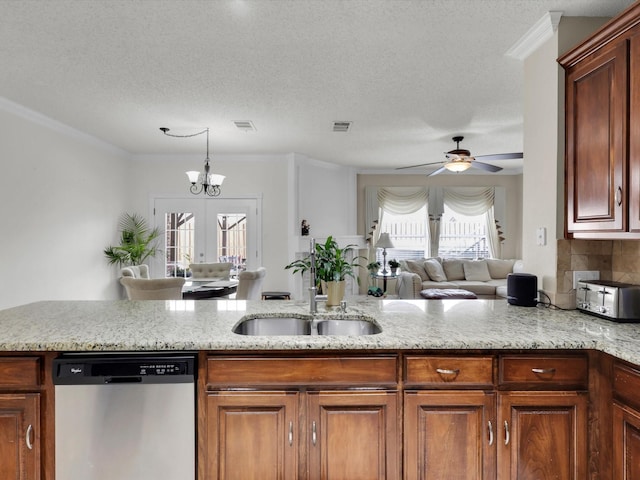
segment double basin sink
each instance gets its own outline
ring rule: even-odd
[[[374,322],[360,319],[336,318],[322,318],[272,317],[244,318],[233,328],[233,332],[238,334],[256,336],[283,335],[339,335],[356,336],[377,334],[383,330]]]

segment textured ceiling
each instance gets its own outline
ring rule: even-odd
[[[163,136],[157,128],[170,127],[174,133],[191,133],[208,126],[211,130],[212,153],[301,153],[320,160],[367,169],[381,169],[442,160],[442,152],[454,148],[451,138],[455,133],[466,136],[461,146],[478,155],[522,150],[522,62],[504,55],[547,11],[562,11],[567,16],[612,16],[633,3],[629,0],[159,0],[0,0],[0,96],[99,138],[133,154],[204,153],[204,136],[181,140]],[[350,133],[332,133],[332,121],[353,121]],[[233,121],[251,120],[258,131],[250,133],[239,132]]]

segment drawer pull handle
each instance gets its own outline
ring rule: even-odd
[[[31,424],[30,424],[27,429],[25,437],[26,443],[26,445],[29,450],[33,450],[33,445],[31,439],[31,437],[33,432],[33,428]]]
[[[314,420],[312,423],[312,444],[315,446],[317,442],[317,438],[316,423]]]
[[[555,368],[532,368],[531,370],[533,373],[542,375],[547,374],[555,374],[556,370]]]
[[[447,369],[437,368],[436,371],[438,374],[443,375],[453,375],[457,376],[460,372],[460,370],[458,369]]]
[[[505,419],[504,423],[505,437],[505,445],[508,445],[510,440],[509,425],[507,421]]]
[[[289,444],[291,447],[293,444],[293,423],[294,422],[290,421],[289,428],[289,432],[288,436]]]
[[[489,446],[493,445],[494,439],[494,437],[492,423],[491,421],[488,421],[489,442]]]

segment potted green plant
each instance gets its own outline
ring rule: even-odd
[[[397,270],[400,264],[399,263],[396,259],[390,259],[388,262],[389,267],[392,275],[396,275]]]
[[[152,257],[157,253],[158,249],[156,241],[161,234],[158,228],[150,229],[147,225],[146,220],[142,217],[136,214],[124,213],[119,220],[120,238],[120,244],[116,246],[109,246],[104,249],[104,253],[110,264],[115,264],[119,266],[139,265],[143,263],[147,258]]]
[[[361,265],[357,262],[363,257],[353,255],[353,258],[349,259],[350,254],[358,247],[352,244],[340,248],[332,236],[329,236],[324,243],[315,243],[316,269],[316,280],[321,288],[322,292],[327,294],[327,306],[338,305],[344,296],[346,277],[351,277],[358,281],[357,270]],[[298,272],[302,274],[311,269],[311,254],[306,257],[292,262],[285,267],[285,269],[292,269],[294,274]]]

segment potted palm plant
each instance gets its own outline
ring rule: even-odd
[[[161,234],[158,228],[150,229],[147,224],[144,218],[136,214],[124,213],[119,220],[120,238],[120,245],[106,247],[103,251],[108,260],[109,264],[115,264],[119,266],[139,265],[143,263],[147,258],[155,256],[158,250],[156,240]]]
[[[339,305],[341,301],[344,297],[346,277],[351,277],[358,281],[357,270],[360,266],[359,261],[362,257],[353,255],[353,258],[349,258],[357,246],[353,244],[340,248],[332,236],[329,236],[324,243],[315,243],[316,269],[316,279],[322,292],[327,294],[327,306]],[[298,272],[302,274],[311,269],[311,255],[293,262],[284,267],[286,269],[292,269],[294,274]]]

